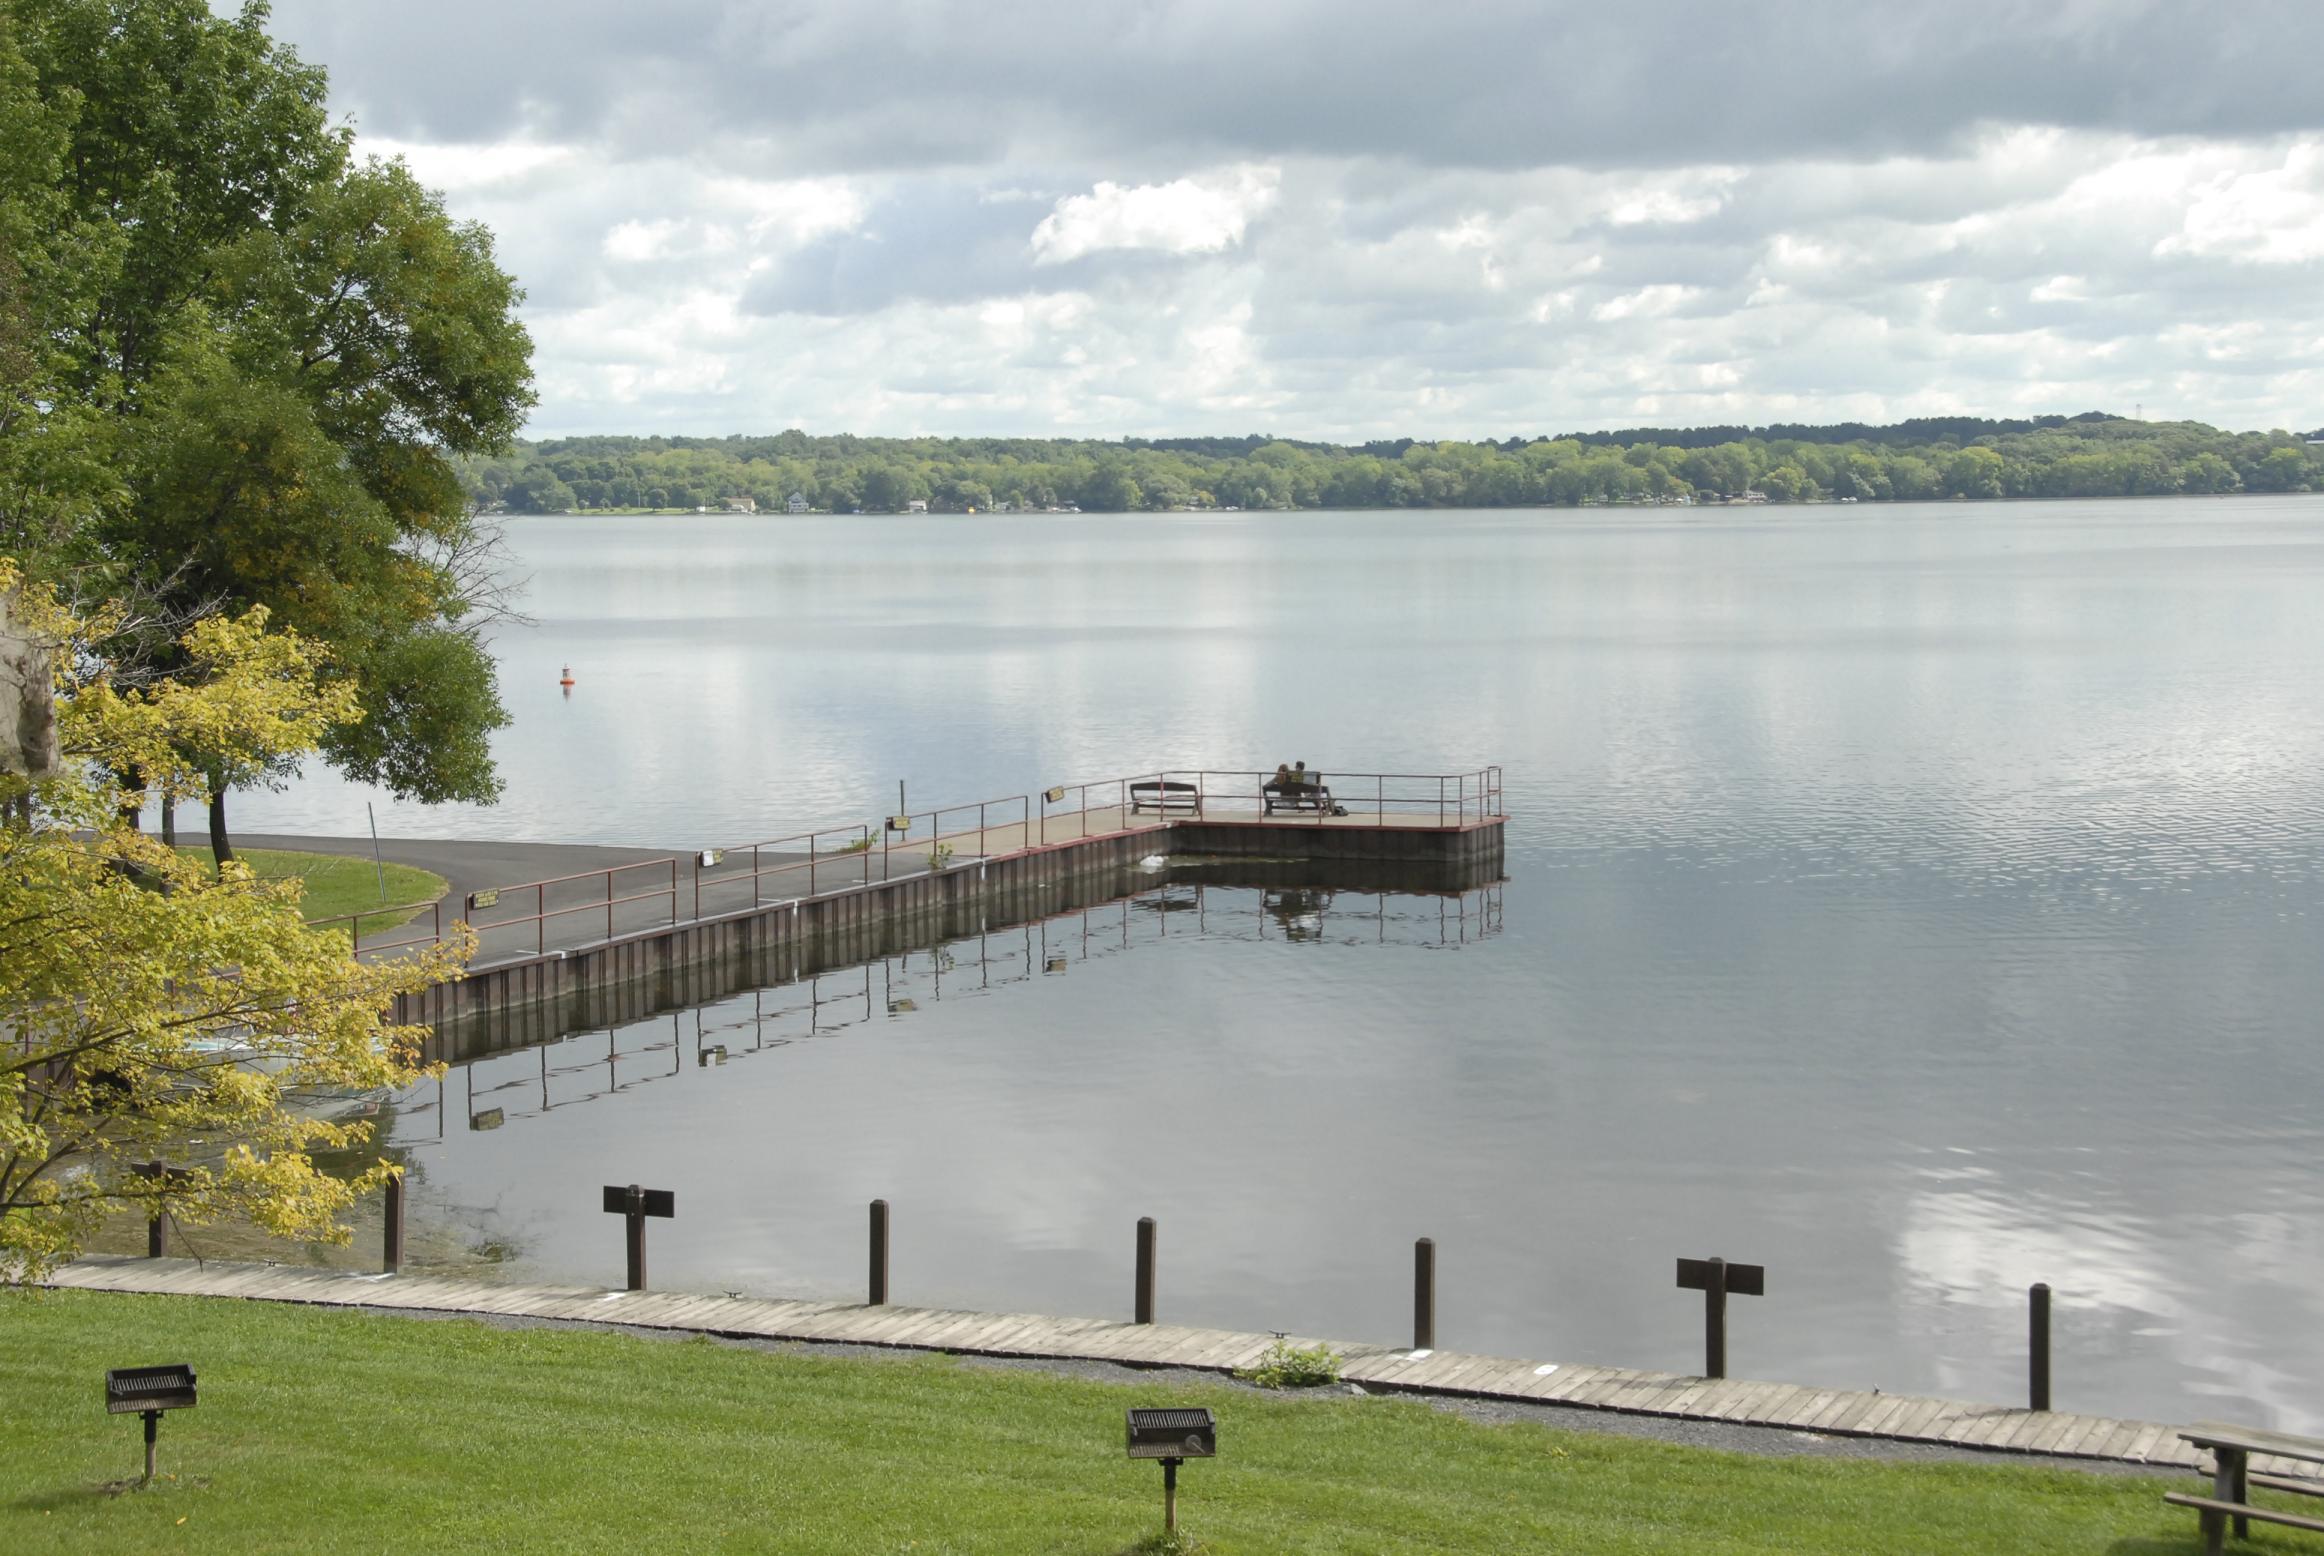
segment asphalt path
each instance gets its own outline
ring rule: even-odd
[[[442,909],[444,923],[467,916],[481,939],[472,967],[593,943],[666,924],[738,911],[762,901],[781,901],[926,869],[925,857],[917,851],[808,855],[768,852],[757,857],[758,880],[748,851],[732,852],[706,866],[695,853],[656,848],[498,841],[382,839],[377,841],[378,857],[432,871],[449,882]],[[372,839],[251,833],[236,839],[245,846],[372,858]],[[433,920],[424,912],[408,926],[365,937],[393,942],[425,934]],[[502,897],[468,912],[471,894],[498,890]]]

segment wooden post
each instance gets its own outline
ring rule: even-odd
[[[2029,1290],[2029,1409],[2044,1413],[2051,1409],[2051,1365],[2050,1322],[2051,1288],[2045,1283],[2034,1283]]]
[[[148,1219],[147,1257],[157,1259],[164,1256],[166,1245],[166,1222],[160,1194],[165,1178],[165,1167],[158,1161],[134,1164],[132,1169],[135,1174],[150,1181],[153,1185],[155,1192]]]
[[[640,1291],[645,1290],[647,1279],[645,1229],[645,1220],[642,1207],[643,1191],[638,1185],[630,1185],[628,1189],[629,1207],[626,1215],[627,1271],[627,1290]]]
[[[889,1279],[890,1223],[888,1201],[875,1198],[870,1204],[869,1235],[869,1306],[886,1305],[889,1300]]]
[[[383,1265],[385,1272],[392,1275],[398,1273],[404,1258],[405,1244],[405,1205],[403,1172],[400,1168],[385,1182],[383,1203]]]
[[[1726,1376],[1726,1265],[1723,1258],[1713,1257],[1708,1261],[1711,1272],[1706,1288],[1706,1362],[1704,1374],[1705,1378],[1722,1379]]]
[[[1177,1471],[1181,1461],[1175,1458],[1163,1459],[1165,1494],[1165,1533],[1174,1535],[1177,1528],[1175,1506]]]
[[[1416,1241],[1414,1251],[1414,1327],[1413,1350],[1434,1349],[1435,1293],[1435,1246],[1432,1239],[1424,1237]]]
[[[1137,1221],[1136,1240],[1134,1322],[1141,1325],[1154,1324],[1156,1222],[1150,1217],[1142,1217]]]

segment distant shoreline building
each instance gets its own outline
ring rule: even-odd
[[[792,515],[800,515],[809,512],[808,500],[803,493],[795,491],[787,498],[786,511]]]

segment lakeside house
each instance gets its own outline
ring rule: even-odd
[[[923,499],[910,499],[905,506],[905,512],[909,513],[926,514],[929,510],[929,506],[927,501]]]
[[[729,513],[756,514],[758,510],[755,497],[745,495],[725,498],[725,511]]]
[[[795,491],[787,498],[786,511],[792,515],[801,515],[809,512],[808,500],[803,493]]]

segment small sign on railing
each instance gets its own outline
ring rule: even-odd
[[[898,833],[905,833],[910,830],[912,817],[906,815],[894,815],[887,818],[886,825],[887,830]]]
[[[500,890],[496,888],[470,892],[466,899],[468,911],[473,912],[496,905],[500,898]]]
[[[1062,801],[1066,793],[1065,786],[1055,786],[1044,791],[1043,796],[1044,801],[1048,803],[1058,803]]]
[[[726,854],[726,849],[705,849],[700,851],[698,858],[700,866],[704,868],[713,868],[722,862]]]

